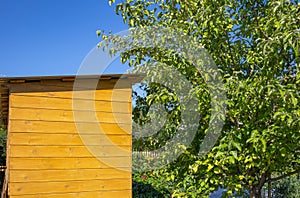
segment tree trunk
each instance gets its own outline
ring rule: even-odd
[[[261,188],[260,188],[257,186],[251,186],[250,190],[249,188],[250,198],[262,198],[261,192]]]

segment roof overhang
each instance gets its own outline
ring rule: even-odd
[[[77,75],[55,76],[40,76],[18,77],[4,77],[0,78],[0,124],[2,124],[6,129],[7,127],[8,123],[9,95],[9,85],[13,84],[26,83],[38,82],[47,81],[70,82],[74,82],[78,79],[83,80],[100,80],[98,81],[107,80],[113,80],[124,79],[128,80],[133,84],[139,82],[140,82],[142,75],[130,74],[105,74],[103,75]]]

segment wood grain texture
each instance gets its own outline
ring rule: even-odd
[[[104,112],[82,111],[73,111],[61,110],[45,109],[23,108],[10,108],[10,119],[25,120],[48,121],[54,121],[77,122],[92,122],[97,123],[101,122],[106,123],[131,123],[131,114],[127,113],[118,113]]]
[[[10,138],[10,145],[20,145],[37,146],[56,145],[60,146],[64,145],[73,146],[79,146],[83,145],[82,138],[84,138],[89,144],[85,146],[95,145],[93,146],[108,145],[113,144],[119,146],[127,146],[131,145],[131,135],[107,135],[87,134],[83,134],[80,136],[79,134],[75,134],[43,133],[31,133],[11,133]]]
[[[111,168],[109,169],[79,169],[57,170],[15,170],[10,173],[10,182],[14,183],[17,182],[36,182],[59,181],[67,181],[72,180],[70,181],[83,180],[108,179],[126,179],[131,178],[131,173],[127,171],[118,170],[118,169]]]
[[[132,196],[131,190],[122,190],[114,191],[116,190],[111,190],[109,191],[98,191],[88,192],[68,193],[60,193],[42,194],[26,195],[22,195],[10,196],[10,198],[119,198],[131,198]]]
[[[90,158],[95,157],[131,157],[131,146],[126,146],[120,147],[115,145],[111,146],[98,145],[96,146],[87,146],[83,145],[79,146],[19,146],[11,145],[10,157],[18,157],[35,158],[46,157],[48,158],[52,157],[56,158],[63,157],[61,158],[76,157],[86,157]],[[94,152],[92,154],[90,150]]]
[[[96,168],[101,169],[112,168],[111,164],[115,164],[114,168],[128,167],[128,171],[130,171],[132,162],[130,157],[110,157],[101,159],[93,158],[37,158],[23,158],[17,157],[19,158],[10,158],[10,171],[17,170],[45,170],[68,169],[94,169]],[[106,162],[111,162],[107,164],[99,160],[102,160]]]
[[[119,102],[103,101],[99,101],[80,99],[75,99],[73,100],[61,98],[39,97],[35,97],[21,96],[11,95],[11,107],[14,108],[44,109],[69,110],[86,110],[95,111],[123,113],[130,113],[131,109],[131,103],[127,102]]]
[[[120,190],[120,185],[124,189],[131,189],[131,181],[128,179],[107,179],[105,180],[95,180],[75,181],[47,182],[36,182],[14,183],[10,183],[9,194],[18,195],[34,194],[45,193],[45,192],[50,193],[69,193],[89,191],[98,191],[103,190],[101,191],[114,190]]]
[[[25,132],[36,133],[48,133],[55,134],[59,133],[72,134],[94,134],[98,135],[105,134],[126,135],[131,134],[131,123],[118,124],[114,123],[93,123],[79,122],[75,123],[73,122],[51,121],[41,121],[35,120],[37,121],[23,120],[10,120],[10,132],[20,132],[27,133]]]
[[[125,89],[116,89],[112,90],[108,89],[109,90],[85,90],[73,92],[69,91],[61,91],[57,92],[53,91],[37,92],[25,92],[13,93],[10,95],[18,96],[39,97],[51,98],[70,99],[80,99],[98,101],[112,101],[127,102],[131,102],[131,91],[130,87]]]
[[[89,80],[81,80],[75,92],[73,88],[74,82],[48,79],[37,82],[10,84],[9,117],[9,129],[10,139],[8,147],[9,187],[9,197],[131,197],[131,169],[132,165],[131,118],[131,82],[127,80],[110,79],[95,83]],[[118,88],[112,90],[120,82]],[[94,90],[93,83],[98,90]]]

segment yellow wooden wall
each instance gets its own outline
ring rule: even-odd
[[[10,85],[9,106],[8,143],[8,166],[9,174],[8,193],[10,197],[105,197],[109,198],[116,197],[131,197],[131,94],[131,88],[125,83],[123,88],[111,89],[114,83],[109,80],[102,82],[102,87],[95,91],[84,90],[78,91],[74,95],[76,102],[76,110],[72,105],[72,82],[65,82],[53,81],[14,84]],[[95,106],[95,114],[98,119],[99,123],[90,119],[91,104]],[[83,133],[86,145],[84,145],[78,129]],[[111,167],[107,162],[112,161],[115,167]],[[77,127],[74,120],[74,110],[76,114]],[[104,163],[97,155],[106,159]],[[97,153],[90,153],[94,149]],[[112,114],[112,109],[117,113]],[[104,135],[98,130],[103,130]]]

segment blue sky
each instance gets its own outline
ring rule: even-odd
[[[99,29],[109,31],[111,29],[113,33],[128,29],[121,17],[116,15],[114,11],[114,7],[110,7],[106,0],[0,0],[0,75],[9,76],[30,76],[53,75],[69,75],[76,74],[82,61],[91,49],[95,47],[100,40],[96,35],[96,30]],[[120,65],[117,59],[107,73],[123,73],[123,66],[115,66]]]

